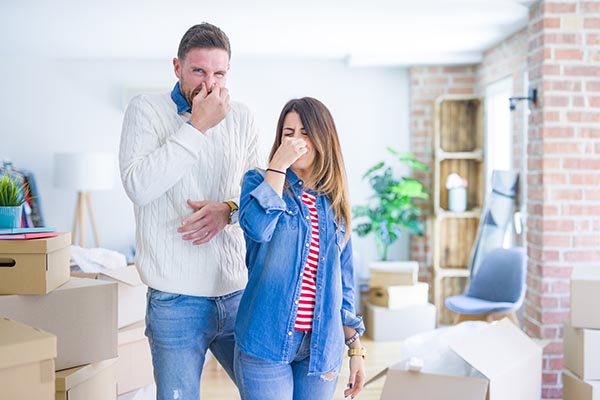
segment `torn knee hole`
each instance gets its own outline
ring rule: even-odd
[[[321,379],[326,381],[330,381],[334,380],[337,376],[337,373],[332,372],[330,373],[322,374],[321,377]]]

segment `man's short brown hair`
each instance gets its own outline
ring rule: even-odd
[[[231,58],[231,51],[229,39],[225,33],[219,28],[209,23],[203,22],[188,29],[182,38],[179,47],[177,57],[181,60],[185,59],[189,51],[194,48],[213,48],[225,50],[228,54],[229,58]]]

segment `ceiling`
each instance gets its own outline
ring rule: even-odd
[[[216,0],[210,1],[170,0],[0,0],[0,55],[9,56],[31,55],[56,58],[173,58],[181,36],[189,26],[204,21],[218,25],[228,34],[232,43],[233,57],[248,56],[322,58],[347,60],[350,65],[362,66],[477,63],[481,60],[482,52],[527,25],[529,1],[505,0],[422,0],[418,1],[390,0],[305,0],[301,1],[275,0]]]

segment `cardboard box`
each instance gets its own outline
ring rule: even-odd
[[[104,271],[99,273],[71,273],[71,276],[78,277],[84,277],[114,282],[118,283],[118,329],[134,323],[144,320],[146,312],[146,300],[147,286],[143,284],[135,267],[133,266],[127,266],[127,267]]]
[[[54,400],[54,359],[57,353],[57,341],[56,336],[5,318],[0,318],[0,396],[4,399],[21,399]]]
[[[397,309],[414,305],[423,305],[428,303],[429,284],[418,281],[415,285],[408,285],[371,288],[369,294],[369,302],[374,305],[391,309]]]
[[[600,400],[600,381],[584,381],[580,379],[568,370],[564,370],[562,375],[563,385],[563,400]]]
[[[70,281],[48,294],[35,296],[9,295],[0,296],[0,315],[13,319],[56,335],[58,342],[58,354],[56,360],[56,369],[61,370],[112,358],[117,357],[117,283],[89,279],[71,278]]]
[[[366,312],[364,318],[366,335],[376,341],[399,341],[415,334],[435,329],[436,325],[436,309],[434,305],[428,303],[423,305],[416,305],[394,310],[369,304],[366,305]]]
[[[116,358],[61,371],[56,372],[56,400],[116,400],[117,394],[116,367],[115,369]]]
[[[412,285],[416,284],[418,276],[418,263],[415,261],[398,261],[392,262],[389,261],[385,262],[373,262],[369,264],[370,272],[369,287],[384,287],[400,285]]]
[[[481,376],[452,376],[443,371],[431,372],[414,372],[404,370],[405,362],[401,362],[377,374],[375,378],[387,375],[381,398],[383,400],[397,400],[401,392],[402,400],[446,400],[450,399],[473,400],[493,400],[539,400],[541,392],[542,368],[542,348],[532,340],[509,320],[505,319],[494,323],[482,330],[458,337],[448,343],[451,350],[459,357],[478,371]]]
[[[0,240],[0,294],[46,294],[69,280],[70,262],[69,247],[71,243],[71,233],[62,233],[55,237],[25,240]]]
[[[600,301],[600,268],[593,266],[578,266],[572,269],[571,280],[571,313],[571,326],[581,328],[600,329],[600,310],[597,306]]]
[[[600,330],[585,329],[572,327],[566,322],[563,328],[564,350],[564,366],[570,370],[580,378],[584,380],[600,380]]]
[[[145,322],[142,321],[119,330],[118,337],[118,351],[117,372],[118,394],[125,393],[140,388],[144,387],[154,382],[152,359],[148,340],[144,333],[145,329]]]

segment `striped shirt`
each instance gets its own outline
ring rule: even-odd
[[[312,194],[305,191],[302,196],[302,202],[308,207],[312,229],[311,240],[309,252],[302,276],[302,282],[298,309],[294,329],[298,331],[308,331],[312,330],[312,325],[316,295],[316,280],[319,252],[319,237],[318,216],[316,206],[316,197]]]

